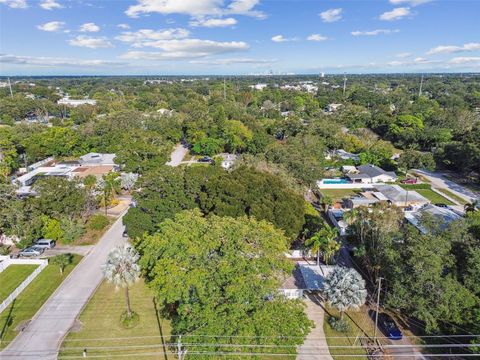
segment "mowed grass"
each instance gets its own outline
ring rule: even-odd
[[[438,204],[439,203],[449,205],[453,205],[455,204],[446,198],[430,189],[412,189],[417,192],[421,195],[429,200],[434,204]]]
[[[448,190],[444,188],[436,188],[436,190],[437,190],[456,201],[461,205],[466,205],[467,203],[467,201],[459,196]]]
[[[65,278],[73,269],[80,260],[82,256],[74,255],[72,264],[67,266],[62,276],[57,265],[48,265],[20,294],[9,307],[0,313],[0,349],[6,347],[10,341],[14,339],[19,330],[20,325],[24,324],[33,317],[43,304],[57,288]]]
[[[323,326],[330,353],[334,359],[339,360],[347,358],[339,355],[359,355],[357,356],[348,356],[349,359],[365,360],[367,354],[360,341],[357,337],[364,337],[368,336],[373,337],[374,331],[374,324],[368,313],[368,308],[364,306],[358,311],[349,311],[345,313],[344,318],[350,325],[350,329],[347,333],[338,332],[331,328],[328,322],[329,315],[339,317],[339,312],[333,308],[327,307]]]
[[[321,189],[320,191],[322,195],[326,196],[330,198],[335,201],[340,201],[344,198],[353,196],[354,195],[359,193],[359,189]]]
[[[4,301],[30,274],[39,266],[37,265],[9,265],[0,275],[0,303]]]
[[[88,357],[100,356],[106,358],[120,356],[124,359],[174,359],[169,347],[171,328],[169,321],[162,319],[156,309],[152,292],[141,280],[130,288],[130,298],[132,310],[139,315],[139,322],[134,328],[128,329],[124,328],[120,322],[120,318],[125,309],[125,294],[123,289],[116,290],[114,286],[106,282],[102,283],[79,317],[78,328],[72,330],[65,339],[61,349],[59,359],[78,356],[82,357],[83,349],[87,349]]]

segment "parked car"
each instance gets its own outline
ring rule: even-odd
[[[51,249],[55,247],[56,243],[54,240],[50,239],[39,239],[41,240],[37,240],[34,244],[35,249],[36,248]]]
[[[443,203],[436,203],[435,206],[442,208],[448,208],[448,205],[447,205]]]
[[[380,313],[379,316],[379,323],[382,329],[387,337],[392,340],[401,340],[403,336],[402,332],[401,331],[398,327],[394,320],[387,314],[385,313]]]
[[[213,160],[212,158],[208,156],[205,156],[201,158],[197,161],[200,162],[212,162]]]
[[[417,182],[417,178],[407,178],[403,180],[402,179],[401,183],[406,184],[416,184]]]
[[[44,251],[44,249],[42,248],[37,248],[33,246],[23,249],[19,254],[19,256],[24,257],[31,257],[40,256]]]

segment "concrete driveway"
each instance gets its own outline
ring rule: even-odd
[[[314,327],[311,331],[302,345],[298,347],[296,360],[333,360],[328,348],[328,346],[323,328],[324,316],[324,311],[319,302],[320,300],[316,297],[308,294],[305,300],[307,317],[314,322]]]
[[[188,148],[182,144],[177,144],[174,150],[171,154],[171,161],[167,162],[166,165],[174,167],[178,166],[182,163],[183,159],[188,152]]]
[[[34,359],[43,360],[52,360],[57,358],[58,350],[64,337],[68,332],[81,311],[102,281],[103,277],[101,269],[110,250],[116,246],[124,244],[126,240],[122,236],[124,229],[122,221],[123,214],[103,236],[88,255],[82,260],[36,314],[23,332],[19,333],[15,339],[0,354],[2,360]]]

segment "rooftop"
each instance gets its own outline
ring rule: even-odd
[[[392,177],[395,178],[397,177],[394,171],[386,171],[379,167],[371,164],[367,164],[365,165],[361,165],[357,167],[357,168],[361,176],[361,174],[365,174],[372,178],[375,177],[382,175],[387,175]]]
[[[429,203],[429,200],[424,197],[418,193],[414,191],[407,191],[399,186],[397,185],[375,185],[376,188],[380,194],[377,195],[377,192],[372,193],[380,200],[384,200],[386,199],[392,202],[420,202]]]

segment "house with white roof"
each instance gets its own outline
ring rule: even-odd
[[[357,166],[357,173],[351,173],[346,175],[352,183],[361,183],[366,184],[379,183],[392,182],[396,181],[397,177],[394,171],[386,171],[379,167],[371,164]]]

